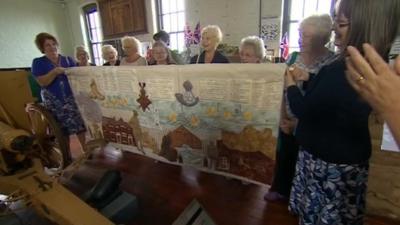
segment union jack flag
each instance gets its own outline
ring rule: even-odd
[[[194,44],[199,44],[201,39],[201,33],[200,24],[199,21],[196,25],[193,35],[194,39]]]
[[[198,44],[200,43],[201,35],[200,23],[197,23],[197,24],[194,31],[192,32],[189,26],[190,25],[186,25],[184,30],[184,34],[185,44],[187,47],[191,45],[192,44]]]
[[[282,38],[280,43],[281,57],[286,61],[288,59],[289,55],[289,44],[287,31]]]

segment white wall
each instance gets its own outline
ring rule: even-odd
[[[72,44],[71,40],[70,29],[65,19],[65,11],[62,4],[51,0],[1,0],[0,9],[0,55],[2,56],[0,62],[0,68],[27,67],[31,67],[32,59],[42,55],[33,42],[37,33],[46,32],[53,34],[59,40],[62,54],[71,55],[73,54]]]
[[[68,22],[71,28],[72,40],[72,42],[74,46],[81,45],[85,45],[86,42],[87,44],[86,35],[86,31],[83,23],[84,21],[83,13],[82,8],[85,5],[92,3],[96,3],[96,1],[92,0],[69,0],[66,5],[66,11]]]
[[[202,28],[203,27],[209,24],[214,24],[219,25],[224,34],[224,38],[223,43],[226,43],[230,45],[238,46],[242,38],[251,35],[259,35],[260,17],[276,17],[281,18],[282,8],[282,0],[186,0],[186,19],[192,30],[197,23],[200,22]],[[279,48],[279,40],[269,45],[268,48]],[[261,14],[260,11],[260,6],[261,8]]]
[[[259,0],[186,0],[186,19],[188,24],[193,28],[199,21],[202,28],[203,27],[209,24],[214,24],[220,27],[224,34],[223,44],[224,43],[231,45],[239,45],[241,38],[250,35],[258,35],[259,31]]]

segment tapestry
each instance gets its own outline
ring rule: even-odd
[[[270,184],[273,173],[277,141],[278,126],[283,88],[283,77],[285,66],[278,64],[205,64],[201,65],[178,65],[138,67],[123,66],[117,67],[80,67],[68,69],[67,73],[75,98],[86,124],[89,135],[93,138],[103,138],[111,144],[125,150],[137,153],[162,161],[180,165],[192,165],[202,170],[240,179],[251,182]]]

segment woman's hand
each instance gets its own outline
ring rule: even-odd
[[[347,77],[350,83],[357,92],[380,114],[387,123],[399,147],[400,147],[400,103],[398,99],[400,95],[400,55],[395,59],[394,69],[391,69],[387,63],[383,60],[373,47],[368,44],[364,44],[363,47],[365,54],[365,58],[353,47],[348,47],[347,49],[350,56],[346,58],[347,70]]]
[[[285,74],[285,80],[286,88],[292,85],[296,85],[296,81],[305,81],[309,80],[309,76],[310,77],[308,72],[294,65],[287,67]]]
[[[292,73],[290,71],[290,67],[286,69],[285,74],[285,88],[290,87],[288,86],[296,85],[295,80]]]
[[[62,67],[55,67],[52,71],[51,69],[51,73],[55,76],[60,75],[65,73],[66,68]]]
[[[293,134],[293,132],[297,124],[297,119],[288,119],[284,118],[286,119],[282,119],[280,123],[280,129],[281,129],[283,133],[288,134],[288,135]]]
[[[395,63],[395,69],[391,69],[389,65],[384,61],[371,45],[365,43],[363,47],[365,54],[365,59],[356,48],[349,46],[347,50],[350,56],[346,58],[347,72],[347,78],[354,89],[379,113],[385,118],[384,114],[400,112],[400,105],[399,101],[400,91],[400,56],[397,57]]]
[[[291,65],[288,70],[292,75],[295,81],[305,81],[309,80],[309,73],[306,71],[300,68],[295,65]]]
[[[37,80],[40,86],[45,87],[51,84],[54,80],[58,76],[65,73],[66,68],[60,67],[55,67],[55,68],[51,70],[45,75],[37,77]]]

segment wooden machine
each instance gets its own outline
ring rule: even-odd
[[[5,201],[6,205],[17,201],[25,207],[32,207],[41,215],[60,225],[86,225],[90,224],[103,225],[114,224],[105,217],[63,187],[59,180],[67,170],[76,168],[79,164],[87,158],[87,153],[75,162],[71,162],[69,146],[60,129],[50,114],[39,104],[26,104],[33,101],[27,79],[28,72],[0,72],[0,83],[5,84],[0,90],[0,194],[8,196]],[[99,146],[95,144],[86,146],[89,150]],[[17,89],[19,95],[15,95]],[[4,215],[8,211],[0,213]]]

